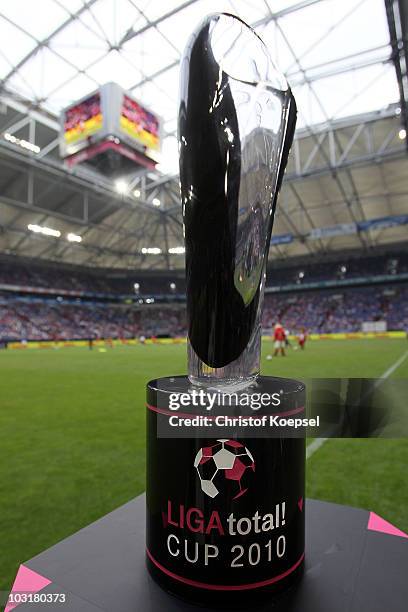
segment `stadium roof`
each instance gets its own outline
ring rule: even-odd
[[[272,246],[282,255],[299,255],[324,250],[364,247],[404,239],[404,227],[392,222],[360,231],[359,222],[404,214],[408,188],[406,176],[406,139],[402,130],[406,126],[406,15],[398,10],[403,3],[380,0],[186,0],[63,0],[41,0],[41,4],[15,0],[0,6],[0,80],[2,105],[0,115],[0,250],[20,255],[67,260],[91,265],[129,267],[180,267],[184,259],[168,251],[183,245],[176,172],[177,162],[176,125],[179,59],[189,34],[204,16],[215,11],[233,12],[254,26],[271,50],[280,69],[285,72],[294,92],[299,111],[297,136],[282,193],[274,235],[293,237]],[[58,112],[67,105],[106,82],[114,80],[163,117],[165,134],[161,164],[155,172],[137,172],[128,178],[128,193],[117,195],[115,184],[88,168],[65,169],[58,155]],[[28,224],[57,228],[64,237],[68,233],[82,236],[82,243],[62,241],[27,228]],[[319,236],[318,228],[342,225],[356,226],[358,230]],[[159,254],[141,252],[146,248],[161,249]],[[34,148],[20,145],[29,142]]]

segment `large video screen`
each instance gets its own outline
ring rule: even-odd
[[[99,92],[70,108],[65,111],[64,124],[64,140],[67,145],[76,143],[87,138],[95,133],[103,127],[103,118],[101,106],[101,98]]]
[[[120,127],[125,133],[141,143],[149,149],[159,150],[160,146],[160,126],[158,118],[152,113],[143,107],[137,102],[124,93],[120,118]]]

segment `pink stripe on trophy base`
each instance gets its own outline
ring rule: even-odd
[[[35,594],[53,582],[24,565],[20,565],[10,594],[17,593],[30,593]],[[7,604],[4,612],[9,612],[15,608],[23,602],[17,603],[9,603]]]
[[[148,557],[155,566],[168,576],[187,585],[208,590],[227,591],[234,591],[255,589],[270,585],[281,580],[289,575],[298,568],[304,559],[305,553],[303,552],[301,556],[295,564],[287,570],[281,574],[259,582],[236,585],[221,585],[204,583],[186,578],[178,575],[170,571],[163,566],[155,559],[146,547],[146,552]]]

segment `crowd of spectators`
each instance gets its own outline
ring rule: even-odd
[[[25,264],[0,262],[0,285],[14,285],[37,288],[69,291],[79,294],[88,293],[112,295],[127,295],[137,293],[143,295],[185,293],[185,281],[171,272],[148,276],[124,271],[110,271],[105,273],[97,270],[93,272],[66,268],[57,268],[33,263]],[[300,285],[312,282],[328,281],[387,275],[395,276],[408,272],[408,254],[402,252],[387,256],[370,256],[332,261],[285,266],[275,265],[268,271],[267,286],[287,285],[295,283]]]
[[[0,301],[0,341],[49,340],[116,338],[126,339],[131,338],[158,336],[182,336],[186,334],[185,318],[184,309],[179,309],[168,307],[145,307],[141,309],[121,306],[100,304],[71,304],[46,301],[39,301],[31,302],[8,298]]]
[[[81,303],[52,300],[28,299],[4,294],[0,299],[0,341],[25,340],[50,340],[151,337],[167,336],[176,337],[185,336],[187,331],[185,305],[159,305],[127,306],[108,303]],[[310,333],[351,332],[360,331],[364,321],[385,321],[389,330],[408,330],[408,284],[385,287],[381,286],[337,291],[316,291],[266,294],[263,315],[263,331],[269,334],[278,320],[293,333],[297,333],[303,326]]]
[[[376,256],[361,256],[357,258],[344,258],[334,261],[328,261],[288,267],[277,267],[272,269],[269,274],[270,285],[283,285],[296,283],[300,285],[311,282],[342,280],[374,277],[380,275],[385,275],[396,276],[399,274],[408,272],[408,253],[400,252],[395,254],[387,256],[380,255]]]
[[[311,333],[355,332],[361,331],[363,322],[385,321],[389,330],[408,330],[408,285],[389,287],[385,289],[380,286],[338,291],[321,291],[301,292],[283,295],[273,294],[266,297],[263,320],[264,328],[270,330],[278,320],[287,328],[295,332],[304,327]]]
[[[170,273],[157,276],[140,277],[140,275],[123,272],[111,272],[104,273],[98,270],[93,273],[82,270],[72,270],[68,268],[61,268],[47,267],[36,264],[16,264],[10,265],[0,261],[0,285],[7,285],[52,290],[62,293],[68,291],[78,295],[87,294],[122,295],[139,294],[143,295],[173,293],[185,293],[185,279],[177,279]]]

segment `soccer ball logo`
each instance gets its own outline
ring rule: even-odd
[[[214,444],[201,448],[196,455],[194,462],[194,466],[199,477],[202,491],[211,498],[216,497],[222,488],[225,493],[228,488],[234,500],[244,494],[248,490],[247,483],[248,478],[255,470],[255,461],[249,450],[243,444],[236,440],[224,439],[219,439]]]

